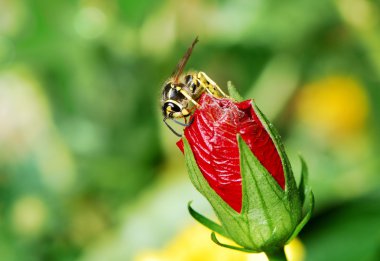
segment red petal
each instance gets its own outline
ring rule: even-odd
[[[183,141],[181,138],[176,144],[178,148],[182,151],[183,154],[184,152],[184,146]]]
[[[189,142],[200,170],[210,185],[220,197],[234,209],[239,212],[241,211],[242,199],[241,178],[238,146],[236,136],[239,133],[258,159],[268,171],[276,180],[283,189],[285,185],[284,174],[280,157],[273,142],[254,111],[250,100],[239,103],[235,103],[228,99],[220,99],[204,94],[199,101],[200,107],[195,111],[193,123],[185,129],[185,136]],[[183,143],[182,140],[176,143],[183,152]]]
[[[250,148],[253,153],[268,171],[275,179],[280,186],[284,189],[285,187],[285,180],[284,171],[280,157],[272,139],[263,126],[253,108],[251,100],[237,104],[240,110],[249,110],[250,120],[240,125],[239,132],[244,140]]]

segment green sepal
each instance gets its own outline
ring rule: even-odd
[[[288,158],[280,136],[277,131],[273,126],[273,125],[261,111],[253,100],[252,102],[253,108],[261,122],[273,141],[279,155],[281,159],[284,171],[286,184],[285,190],[288,195],[297,195],[297,199],[299,200],[298,193],[294,193],[297,191],[296,181],[295,181],[290,162]]]
[[[302,204],[299,193],[291,166],[290,162],[288,158],[280,136],[277,131],[273,126],[273,125],[260,110],[252,100],[253,107],[258,117],[266,130],[270,136],[274,143],[281,160],[284,171],[285,179],[285,193],[287,198],[285,201],[289,202],[289,207],[292,212],[292,222],[295,227],[300,222],[302,215]]]
[[[311,218],[314,207],[314,202],[315,202],[313,193],[310,189],[308,197],[309,198],[307,211],[305,213],[301,221],[296,227],[294,231],[290,237],[287,241],[286,244],[290,243],[299,233]]]
[[[189,175],[191,181],[195,187],[210,203],[217,217],[221,223],[226,233],[226,237],[234,241],[238,244],[245,247],[251,246],[250,235],[246,234],[249,230],[248,225],[241,215],[228,205],[210,186],[199,169],[197,165],[193,154],[187,139],[183,137],[185,160],[187,167]],[[248,246],[246,245],[248,241]]]
[[[248,253],[259,253],[259,251],[257,251],[250,249],[247,248],[234,246],[222,243],[218,240],[215,233],[213,231],[211,234],[211,238],[213,242],[220,246],[230,249],[236,250]]]
[[[252,240],[256,244],[256,248],[267,251],[275,249],[283,246],[297,223],[298,217],[294,217],[294,211],[291,207],[290,203],[286,198],[286,193],[267,170],[254,155],[249,147],[244,141],[240,135],[237,135],[240,155],[240,163],[242,179],[242,191],[243,197],[241,214],[246,218],[250,231],[248,232],[251,236]]]
[[[235,87],[232,83],[233,82],[229,81],[227,83],[228,93],[229,91],[229,96],[236,101],[240,102],[244,100],[243,99],[242,97],[238,92]]]
[[[300,197],[301,203],[304,204],[305,196],[307,194],[308,184],[308,169],[305,161],[301,155],[299,155],[300,160],[301,164],[301,175],[298,189]]]
[[[188,210],[191,216],[197,221],[201,224],[213,231],[225,237],[229,237],[222,226],[211,220],[194,210],[191,206],[192,201],[191,200],[188,204]]]
[[[314,195],[308,182],[308,169],[306,163],[301,155],[299,155],[302,169],[301,170],[301,177],[299,187],[298,189],[303,208],[304,208],[303,215],[303,216],[299,224],[298,224],[290,237],[287,242],[288,243],[295,238],[310,219],[312,215],[312,213],[314,209],[315,200],[314,199]]]

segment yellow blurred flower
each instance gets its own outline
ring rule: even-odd
[[[26,196],[17,200],[12,210],[12,221],[14,230],[18,233],[24,236],[31,236],[39,233],[43,227],[47,219],[47,210],[45,204],[41,200],[41,199],[35,196]]]
[[[296,113],[298,120],[306,126],[312,132],[314,136],[332,139],[332,140],[353,135],[364,129],[369,112],[369,105],[367,96],[363,87],[360,83],[350,77],[338,76],[332,76],[310,84],[305,86],[301,91],[296,103]]]
[[[139,261],[215,261],[264,261],[268,260],[264,253],[254,254],[249,254],[221,247],[212,242],[210,238],[210,231],[199,224],[195,224],[186,228],[181,232],[165,247],[161,250],[142,253],[134,260]],[[285,248],[288,260],[299,261],[304,259],[304,249],[302,244],[297,238],[288,245]],[[233,243],[219,236],[223,242]]]

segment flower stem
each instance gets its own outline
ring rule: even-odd
[[[284,248],[281,248],[277,250],[272,252],[265,252],[265,253],[267,256],[269,261],[287,261],[287,259],[285,253]]]

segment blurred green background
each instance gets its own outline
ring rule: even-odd
[[[208,205],[192,187],[187,177],[182,156],[175,144],[177,138],[162,124],[159,103],[161,86],[196,35],[200,40],[186,68],[204,71],[223,88],[230,79],[245,98],[253,98],[275,124],[282,136],[296,173],[300,170],[296,153],[301,152],[309,164],[311,181],[317,204],[313,219],[301,234],[306,260],[380,260],[380,149],[380,2],[376,0],[292,0],[288,1],[256,0],[128,1],[124,0],[50,1],[0,0],[0,260],[132,260],[150,251],[160,251],[187,227],[193,223],[186,210],[186,203],[193,198],[196,209],[210,211]],[[142,260],[181,260],[177,258],[162,259],[151,257]],[[182,245],[184,252],[190,245]],[[203,235],[208,239],[209,231]]]

